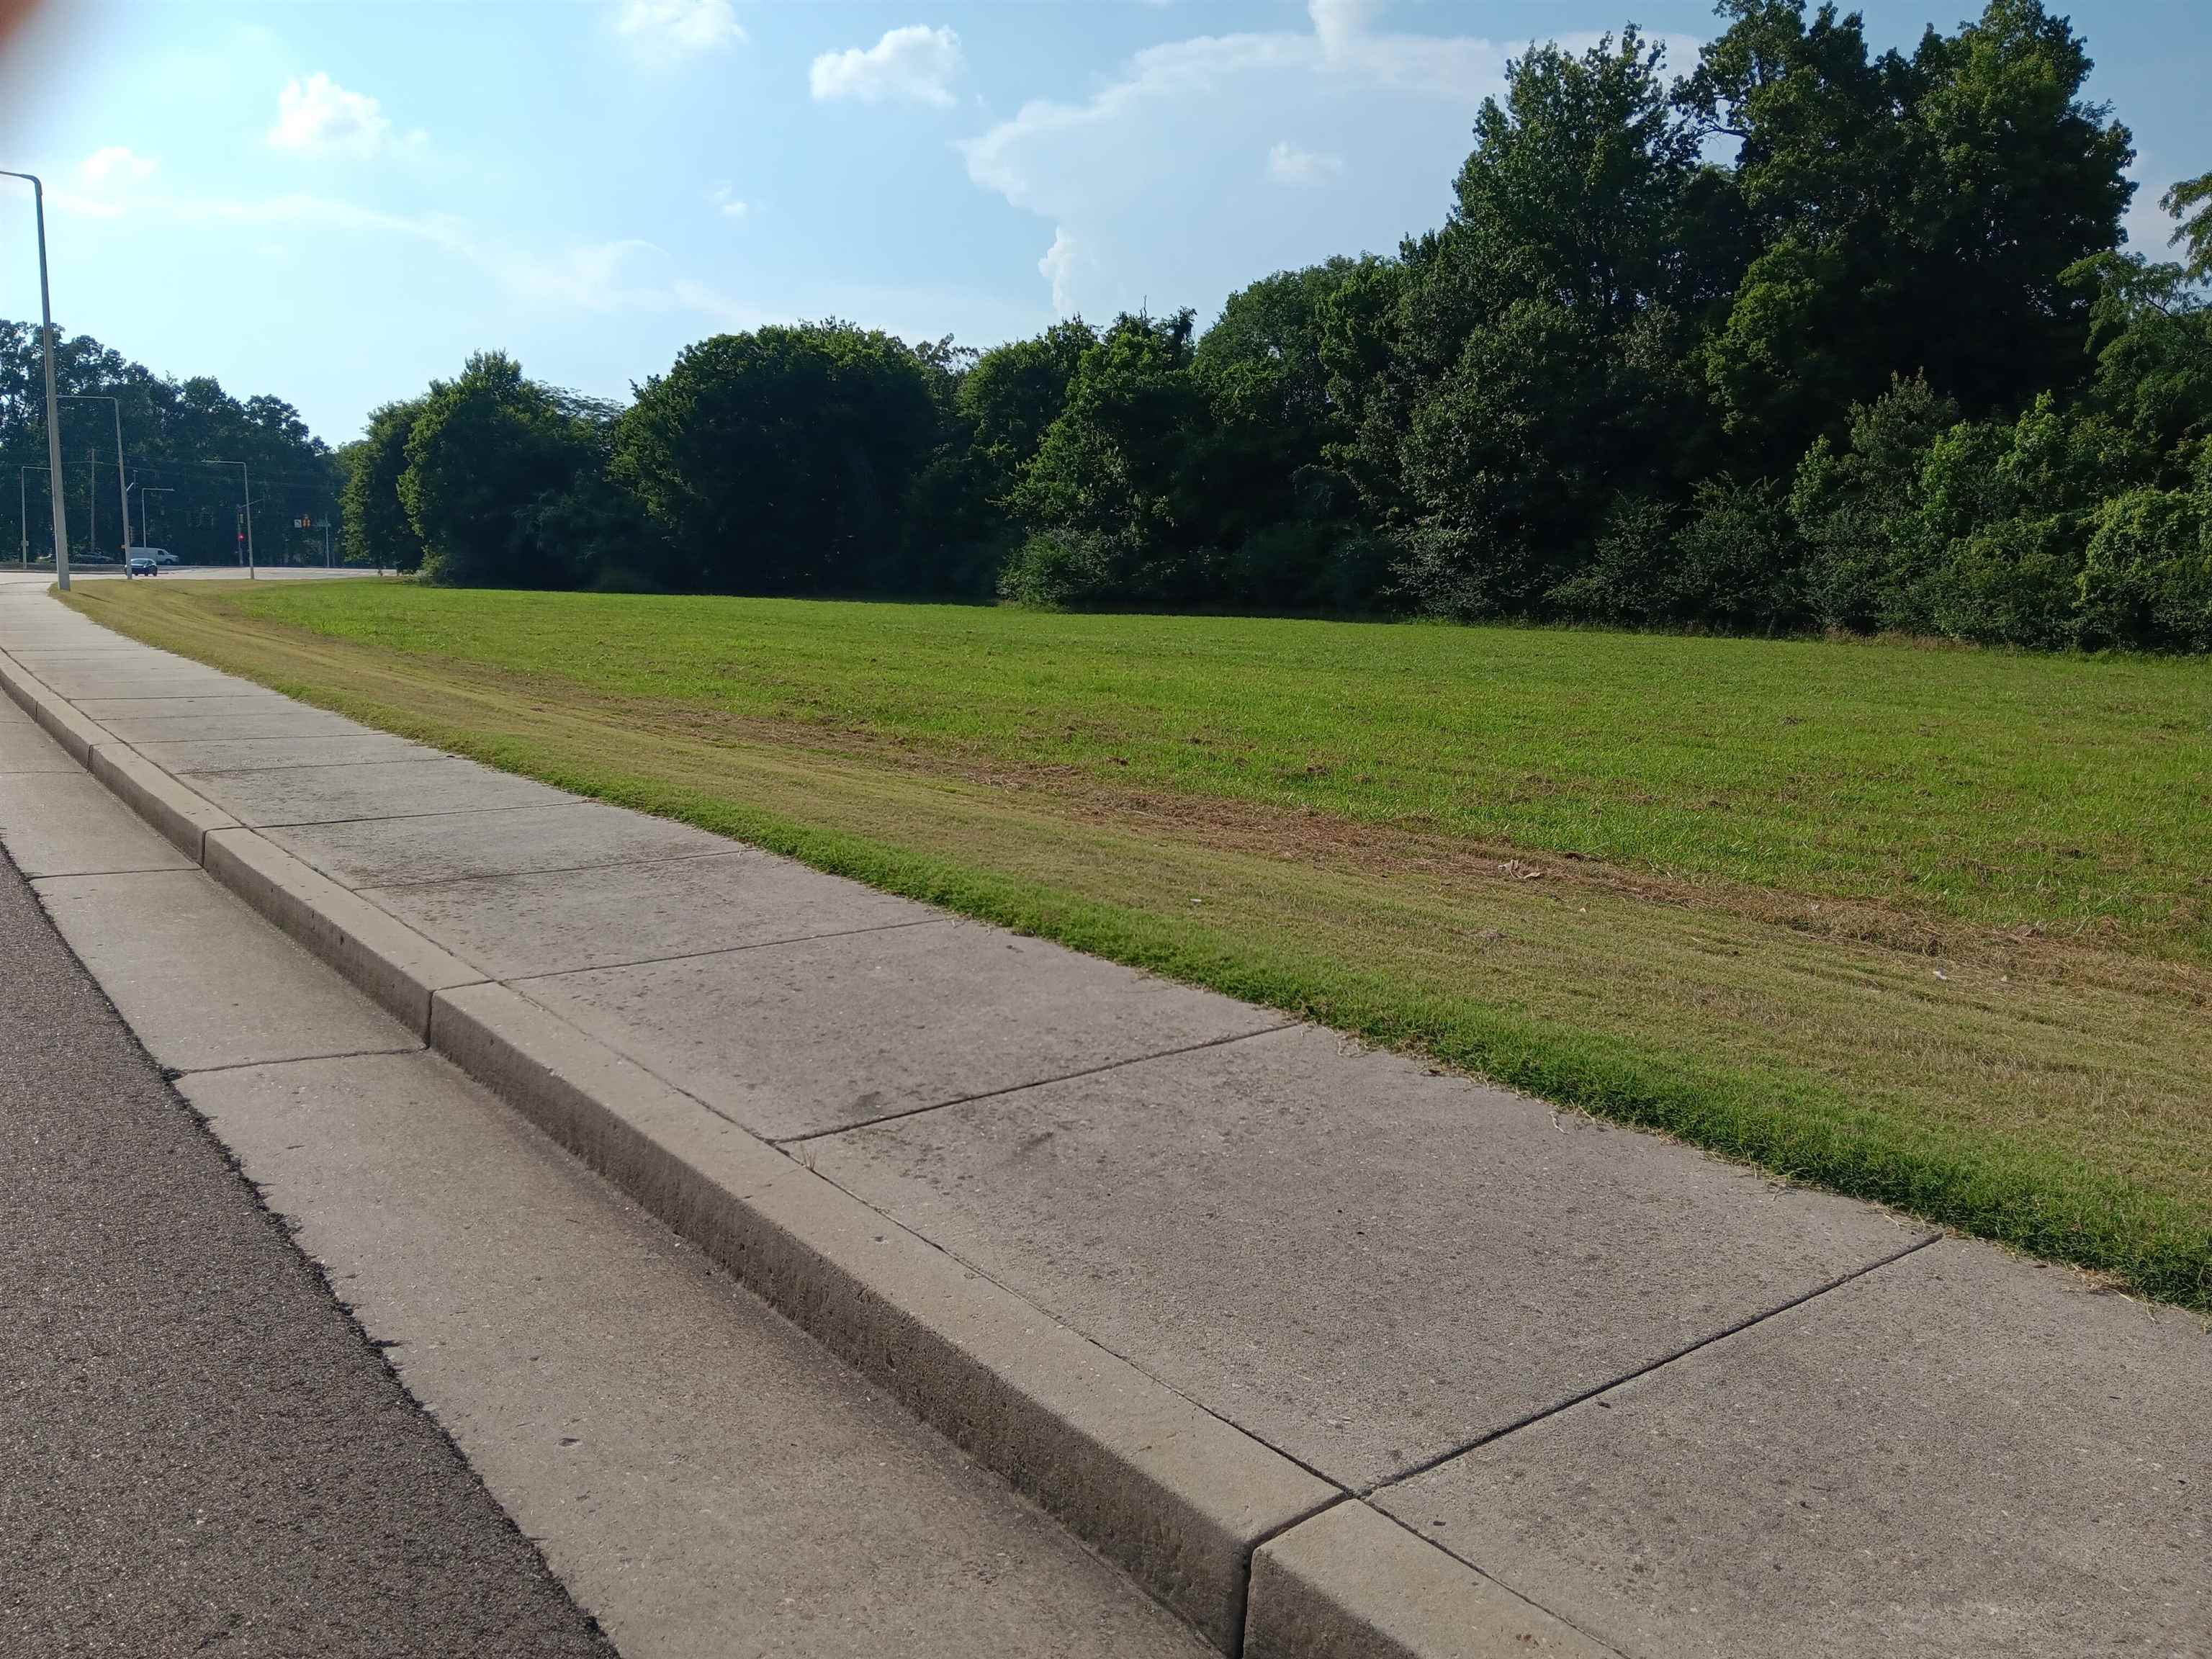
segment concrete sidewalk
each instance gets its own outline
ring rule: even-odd
[[[146,1002],[203,947],[187,896],[150,872],[205,868],[902,1401],[1040,1502],[1227,1652],[2029,1655],[2212,1653],[2212,1346],[2200,1322],[2105,1294],[2071,1276],[1380,1053],[1267,1012],[939,914],[720,840],[425,750],[105,632],[28,586],[0,595],[0,678],[16,702],[161,834],[89,811],[91,784],[18,741],[37,767],[0,777],[0,837],[31,875],[149,872],[127,902],[153,941]],[[239,1010],[282,1045],[282,1011]]]

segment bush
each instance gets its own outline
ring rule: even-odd
[[[1826,436],[1814,442],[1797,467],[1790,497],[1790,517],[1804,549],[1806,598],[1811,620],[1820,627],[1858,631],[1928,626],[1919,593],[1929,564],[1929,532],[1922,512],[1924,471],[1933,443],[1958,423],[1958,407],[1917,379],[1893,380],[1887,395],[1852,409],[1848,447],[1839,452]]]
[[[1637,495],[1623,495],[1616,500],[1596,540],[1593,561],[1576,574],[1551,589],[1547,600],[1567,617],[1582,620],[1632,625],[1662,619],[1672,610],[1670,572],[1676,515],[1667,505]]]
[[[1734,629],[1775,633],[1801,626],[1808,616],[1803,552],[1781,484],[1769,479],[1743,484],[1724,475],[1696,486],[1690,517],[1672,539],[1674,607],[1683,618],[1708,621]]]
[[[2100,505],[2078,580],[2080,639],[2087,646],[2134,645],[2186,651],[2212,650],[2212,488],[2187,492],[2137,489],[2113,497]]]
[[[1927,591],[1928,617],[1934,631],[1961,639],[2048,648],[2069,644],[2074,635],[2073,613],[2081,563],[2081,546],[2070,525],[2060,517],[2003,519],[1951,544],[1947,559],[1930,579]]]
[[[1469,528],[1431,519],[1416,525],[1402,536],[1398,556],[1391,565],[1391,597],[1419,614],[1460,621],[1474,620],[1497,614],[1507,607],[1493,582],[1496,572],[1510,560],[1488,526]]]
[[[997,586],[1000,599],[1010,603],[1046,609],[1075,608],[1122,597],[1129,577],[1140,559],[1135,538],[1127,533],[1059,528],[1035,531],[1017,548],[1000,572]]]
[[[587,586],[587,591],[601,593],[635,595],[665,593],[666,587],[647,574],[628,567],[606,565],[596,570]]]
[[[1391,564],[1401,550],[1390,538],[1352,523],[1299,519],[1262,526],[1253,532],[1227,560],[1226,596],[1231,602],[1265,610],[1302,611],[1354,611],[1376,609],[1389,582]]]

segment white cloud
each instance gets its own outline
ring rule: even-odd
[[[631,238],[544,250],[520,246],[453,213],[401,214],[314,193],[294,192],[278,196],[247,198],[149,196],[134,204],[152,216],[174,223],[298,231],[301,228],[368,238],[396,239],[428,246],[477,270],[516,306],[550,312],[667,311],[688,307],[682,283],[665,272],[666,252],[653,242]],[[57,205],[103,216],[112,210],[80,198],[57,198]]]
[[[617,33],[629,40],[640,57],[665,67],[744,41],[747,37],[735,15],[730,0],[622,0],[613,22]]]
[[[605,313],[620,310],[668,308],[678,302],[671,283],[634,281],[631,271],[640,255],[663,255],[657,245],[639,239],[623,239],[600,243],[574,246],[550,254],[533,254],[499,246],[468,244],[459,251],[485,268],[516,298],[546,309]]]
[[[1339,53],[1357,44],[1367,35],[1379,8],[1375,0],[1309,0],[1309,14],[1317,41],[1326,53]]]
[[[154,174],[159,164],[155,159],[140,156],[125,146],[106,146],[93,154],[79,164],[79,174],[88,184],[95,185],[145,179]]]
[[[749,216],[751,208],[746,201],[736,198],[733,185],[726,181],[714,185],[708,194],[708,201],[721,216],[734,219],[743,219]]]
[[[56,210],[97,219],[117,219],[138,201],[140,193],[133,188],[153,177],[160,163],[120,145],[102,147],[78,163],[74,170],[75,185],[58,177],[49,190],[49,200]]]
[[[873,47],[821,54],[814,59],[809,74],[811,95],[821,101],[849,97],[866,102],[895,100],[921,102],[944,107],[956,101],[950,84],[962,71],[963,56],[958,37],[951,28],[915,25],[888,30]]]
[[[1054,312],[1063,318],[1072,315],[1078,310],[1073,291],[1073,279],[1078,248],[1063,227],[1056,228],[1053,243],[1038,262],[1038,269],[1050,284]]]
[[[1344,160],[1338,155],[1303,149],[1285,141],[1278,142],[1268,153],[1267,173],[1277,181],[1297,185],[1316,185],[1342,175],[1345,170]]]
[[[1472,123],[1484,97],[1503,92],[1504,66],[1526,41],[1390,32],[1375,0],[1309,0],[1304,27],[1177,39],[1137,52],[1080,101],[1031,100],[962,147],[971,180],[1048,222],[1079,252],[1085,311],[1212,303],[1264,273],[1343,253],[1394,249],[1403,235],[1439,224],[1450,204],[1452,180],[1472,144]],[[1281,191],[1255,188],[1249,157],[1267,154],[1268,173],[1281,183],[1320,183],[1340,171],[1358,176],[1360,190],[1312,191],[1303,211],[1286,213]],[[1694,64],[1695,43],[1668,39],[1670,63]],[[1571,50],[1595,43],[1592,35],[1562,37]],[[1045,282],[1066,287],[1066,273],[1045,270]],[[1285,131],[1299,134],[1297,145],[1275,143]]]
[[[375,97],[344,89],[326,73],[318,71],[304,79],[295,76],[279,92],[277,120],[266,137],[273,148],[300,152],[337,152],[360,155],[374,155],[391,139],[392,125]]]

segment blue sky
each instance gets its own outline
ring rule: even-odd
[[[0,59],[0,164],[46,175],[58,319],[167,373],[215,373],[233,392],[285,396],[332,442],[354,435],[369,408],[455,370],[471,349],[505,347],[538,379],[617,398],[696,338],[762,322],[835,314],[915,337],[950,333],[976,345],[1036,331],[1060,313],[1192,306],[1206,319],[1233,288],[1275,269],[1395,242],[1442,219],[1476,106],[1530,38],[1578,38],[1635,18],[1686,67],[1714,20],[1703,0],[389,0],[255,4],[224,0],[52,0]],[[2151,201],[2172,179],[2212,169],[2212,7],[2195,0],[2117,0],[2075,9],[2100,64],[2093,87],[2134,130],[2140,155],[2137,235],[2161,226]],[[0,316],[34,318],[37,295],[27,203],[0,194]],[[1878,44],[1908,43],[1929,21],[1955,24],[1966,0],[1862,5]]]

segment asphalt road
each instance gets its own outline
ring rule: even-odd
[[[613,1650],[561,1588],[434,1423],[417,1407],[62,943],[14,866],[0,863],[0,1654],[168,1656],[611,1656]]]

